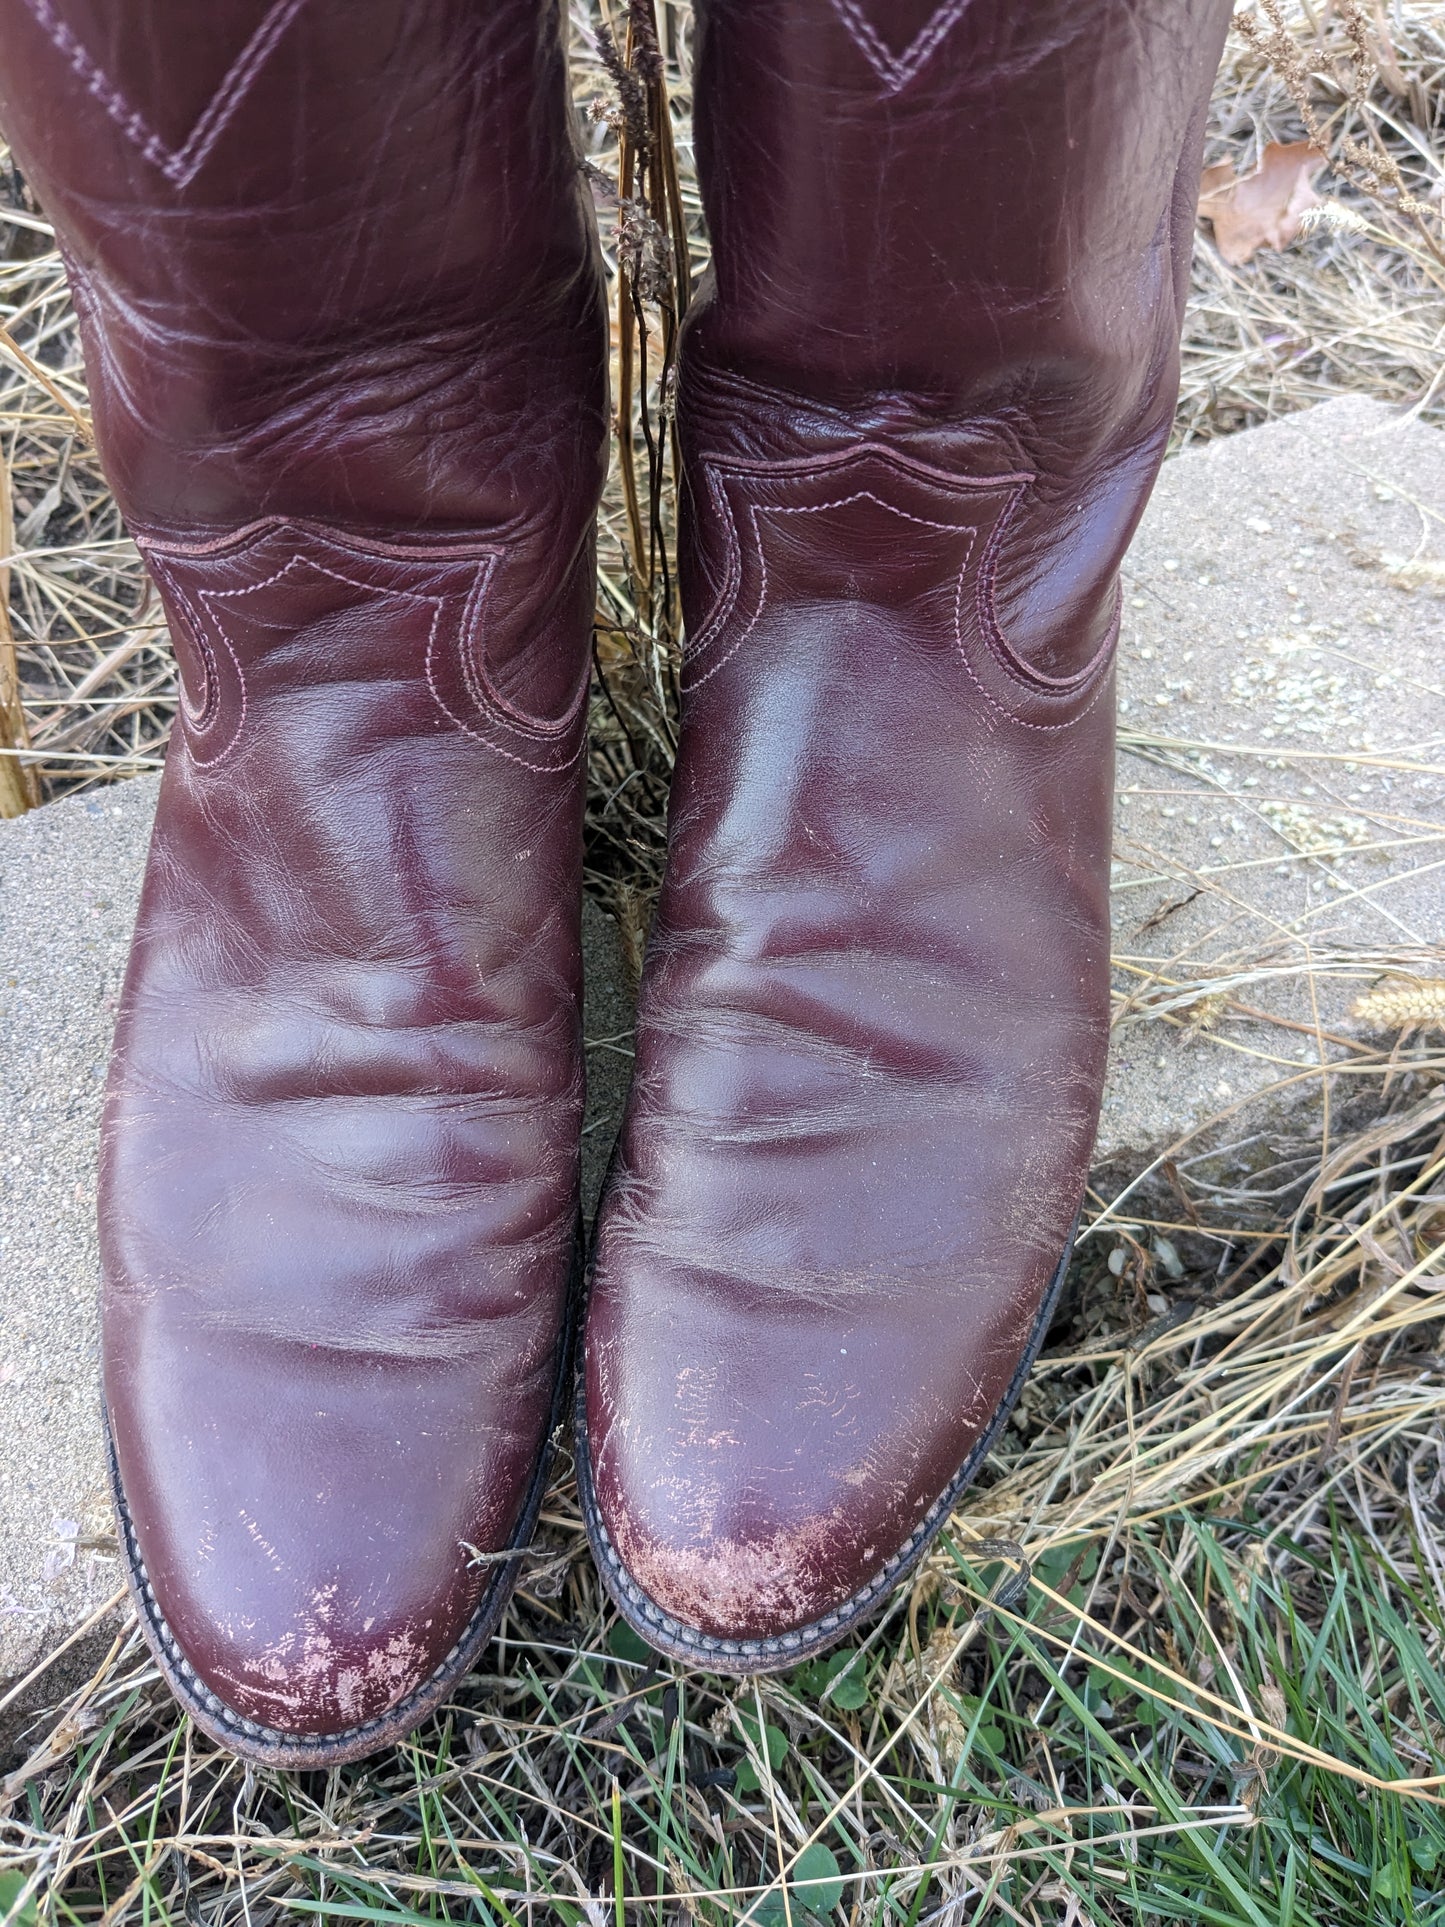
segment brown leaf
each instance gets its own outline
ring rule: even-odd
[[[1327,157],[1308,141],[1284,144],[1271,142],[1265,148],[1258,167],[1252,174],[1235,178],[1230,162],[1216,163],[1202,171],[1198,213],[1213,223],[1216,242],[1223,260],[1235,266],[1248,262],[1260,247],[1284,248],[1297,237],[1305,211],[1321,203],[1312,181]]]

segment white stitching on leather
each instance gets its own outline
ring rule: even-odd
[[[726,621],[741,584],[742,564],[741,551],[730,498],[721,478],[728,476],[756,476],[765,481],[810,478],[856,468],[873,461],[924,487],[963,499],[970,493],[996,492],[1003,484],[1025,485],[1035,479],[1032,473],[1019,472],[984,478],[950,477],[888,447],[870,442],[841,452],[809,458],[768,461],[730,460],[723,456],[702,454],[698,459],[714,504],[721,509],[726,559],[724,579],[699,630],[687,639],[684,667],[694,663],[712,644],[714,632]]]
[[[1058,704],[1082,696],[1097,683],[1091,700],[1057,723],[1040,723],[1020,715],[988,689],[971,661],[965,641],[962,607],[967,576],[978,531],[966,525],[933,521],[902,509],[867,488],[824,503],[770,505],[744,497],[755,538],[761,582],[758,603],[743,631],[722,656],[694,675],[691,667],[714,646],[717,636],[735,609],[743,578],[741,545],[731,499],[723,479],[729,475],[759,475],[764,481],[817,475],[859,464],[870,457],[889,466],[892,451],[870,445],[842,456],[794,463],[732,463],[717,457],[699,457],[712,500],[721,511],[726,560],[723,584],[695,641],[689,641],[684,657],[685,693],[695,690],[731,660],[760,619],[768,598],[768,564],[758,525],[759,515],[815,513],[867,498],[890,513],[923,526],[969,536],[969,546],[961,564],[954,599],[955,646],[973,683],[994,713],[1022,727],[1052,733],[1071,727],[1090,712],[1099,699],[1118,637],[1122,607],[1116,580],[1114,610],[1106,637],[1088,664],[1072,678],[1050,679],[1034,674],[1008,643],[998,622],[993,600],[994,563],[1031,475],[953,478],[921,472],[905,457],[891,463],[895,470],[943,493],[994,492],[1011,483],[1015,492],[992,528],[976,577],[975,602],[984,646],[1024,694]]]
[[[200,712],[194,714],[185,700],[182,682],[182,706],[187,726],[186,744],[193,765],[212,770],[225,761],[241,736],[249,705],[248,684],[243,666],[225,631],[216,625],[216,633],[231,662],[239,691],[239,710],[230,736],[210,755],[198,754],[195,736],[204,737],[219,721],[222,690],[215,656],[203,618],[188,591],[171,570],[141,548],[148,566],[159,576],[188,619],[191,639],[200,655],[208,680],[207,696]]]
[[[896,54],[883,40],[856,0],[831,0],[834,9],[849,34],[890,95],[901,91],[925,65],[966,9],[970,0],[949,0],[935,12],[902,54]]]
[[[585,708],[590,690],[590,665],[577,693],[559,718],[552,720],[532,717],[513,704],[493,685],[484,647],[472,647],[473,625],[479,621],[481,601],[490,582],[492,567],[499,558],[494,554],[469,593],[462,618],[460,659],[467,688],[474,701],[499,725],[524,738],[564,741],[575,725],[580,712]],[[552,765],[535,765],[542,769]]]
[[[209,605],[226,598],[240,599],[271,586],[296,567],[309,568],[365,594],[396,597],[433,607],[424,658],[424,677],[440,711],[454,727],[503,759],[538,773],[553,774],[572,767],[586,750],[585,733],[579,735],[569,754],[559,760],[554,746],[564,746],[587,707],[591,675],[583,678],[578,692],[560,720],[531,722],[492,689],[484,664],[474,659],[473,626],[500,556],[495,544],[469,550],[440,546],[427,548],[354,542],[323,524],[279,517],[265,518],[225,537],[194,545],[136,536],[147,561],[189,615],[208,674],[215,681],[215,665],[206,625],[192,599],[165,564],[183,558],[193,571],[218,567],[250,553],[274,533],[301,532],[368,563],[436,561],[458,565],[479,565],[461,611],[458,640],[462,676],[467,693],[492,726],[522,740],[543,743],[543,753],[534,759],[507,748],[453,710],[443,694],[437,674],[442,618],[448,596],[361,581],[295,548],[282,565],[257,581],[230,588],[197,588],[201,600]],[[200,768],[218,768],[239,737],[248,699],[243,667],[220,622],[213,624],[235,668],[241,694],[241,716],[225,748],[209,758],[191,756]],[[197,723],[187,710],[193,730],[212,726]]]
[[[1056,700],[1084,693],[1092,676],[1098,684],[1088,702],[1068,716],[1055,723],[1040,723],[1022,716],[999,700],[988,688],[979,676],[971,660],[964,640],[962,616],[964,582],[961,576],[955,599],[955,636],[958,653],[969,676],[988,706],[1006,722],[1037,731],[1056,733],[1074,726],[1094,708],[1103,692],[1107,671],[1119,630],[1120,607],[1117,597],[1114,616],[1104,643],[1079,679],[1079,684],[1051,697]],[[1052,693],[1024,684],[1048,701]],[[1012,674],[1006,663],[1000,665]]]
[[[251,87],[262,65],[305,0],[276,0],[225,75],[180,148],[169,149],[80,42],[70,26],[56,14],[50,0],[24,0],[34,18],[119,128],[176,186],[186,187],[201,168],[215,143]]]
[[[822,503],[777,505],[748,502],[747,507],[757,541],[757,551],[761,580],[758,604],[746,627],[727,651],[699,675],[689,677],[687,687],[694,690],[727,664],[752,632],[767,605],[769,583],[766,552],[758,525],[759,516],[794,515],[819,513],[863,500],[872,501],[887,512],[918,525],[966,537],[968,544],[960,570],[965,574],[978,531],[957,524],[932,521],[896,507],[870,490],[859,489],[849,496]],[[735,543],[736,533],[730,515],[728,529]],[[699,642],[698,649],[706,649],[706,640]],[[695,659],[695,652],[689,652],[689,659]]]

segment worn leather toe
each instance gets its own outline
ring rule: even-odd
[[[504,1574],[493,1554],[513,1543],[543,1440],[519,1432],[499,1457],[491,1413],[547,1406],[553,1363],[546,1334],[534,1333],[533,1368],[518,1384],[499,1383],[498,1360],[475,1347],[456,1347],[459,1356],[402,1358],[252,1334],[243,1366],[234,1357],[234,1330],[217,1333],[204,1319],[173,1318],[144,1336],[145,1374],[124,1391],[119,1478],[122,1514],[162,1654],[217,1725],[255,1742],[263,1728],[274,1743],[355,1739],[423,1691],[463,1640]],[[211,1386],[211,1398],[187,1411],[177,1396],[178,1374],[199,1375]]]
[[[832,1276],[820,1280],[798,1250],[784,1258],[778,1229],[736,1222],[705,1234],[727,1258],[708,1271],[682,1254],[700,1241],[697,1223],[659,1234],[658,1179],[644,1237],[615,1193],[598,1243],[584,1386],[585,1483],[603,1569],[635,1623],[662,1648],[703,1663],[780,1663],[827,1643],[880,1598],[921,1552],[948,1501],[1012,1401],[1021,1367],[1041,1336],[1065,1238],[1024,1242],[990,1257],[979,1240],[971,1260],[940,1265],[923,1232],[888,1265],[863,1259],[852,1215],[840,1206]],[[698,1196],[684,1176],[677,1196]]]

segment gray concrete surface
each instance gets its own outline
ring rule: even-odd
[[[1115,915],[1121,1010],[1100,1138],[1101,1185],[1117,1186],[1171,1146],[1195,1181],[1230,1186],[1256,1180],[1263,1162],[1308,1156],[1320,1120],[1316,999],[1321,1030],[1351,1037],[1350,1002],[1393,958],[1444,973],[1445,699],[1438,572],[1445,545],[1445,436],[1348,400],[1227,440],[1169,463],[1125,570]],[[97,1399],[93,1156],[104,1060],[157,784],[148,777],[0,825],[0,1086],[6,1095],[0,1194],[0,1693],[108,1597],[119,1583],[103,1489]],[[595,1200],[630,1070],[631,1001],[615,933],[594,908],[587,915],[589,1075],[593,1092],[584,1147],[584,1189]]]
[[[1364,989],[1399,970],[1445,975],[1445,505],[1445,436],[1366,399],[1346,398],[1212,444],[1168,463],[1125,567],[1113,939],[1121,994],[1097,1155],[1104,1191],[1176,1141],[1184,1175],[1245,1205],[1241,1190],[1269,1188],[1271,1172],[1312,1159],[1321,1126],[1319,1059],[1342,1060],[1363,1037],[1349,1010]],[[1375,1100],[1377,1078],[1332,1076],[1333,1123]]]

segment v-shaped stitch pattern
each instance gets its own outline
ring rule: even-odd
[[[887,43],[864,11],[861,0],[831,0],[834,10],[889,94],[900,92],[925,65],[968,6],[970,0],[945,0],[905,48],[897,51]]]
[[[275,0],[213,94],[181,147],[168,147],[96,62],[48,0],[24,0],[31,13],[86,86],[119,128],[172,183],[183,188],[193,179],[250,88],[269,54],[306,0]]]

